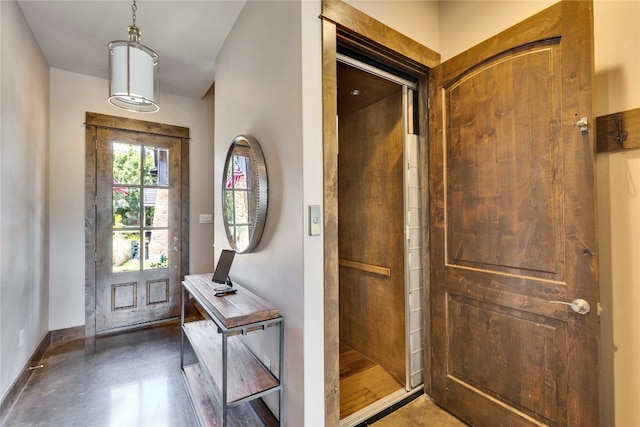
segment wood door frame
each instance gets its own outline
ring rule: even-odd
[[[85,337],[94,337],[96,333],[96,268],[95,263],[96,241],[96,204],[95,197],[97,186],[97,176],[96,172],[97,164],[97,132],[99,128],[108,128],[141,133],[174,137],[180,139],[182,163],[181,170],[181,221],[180,228],[182,239],[182,255],[180,265],[180,278],[189,273],[189,266],[189,128],[95,113],[86,112],[85,125],[86,129],[85,134]]]
[[[322,82],[323,104],[323,146],[324,260],[324,324],[325,390],[325,425],[338,425],[340,420],[339,375],[339,279],[338,233],[337,128],[337,80],[336,73],[338,44],[419,79],[419,110],[427,109],[427,71],[440,63],[440,54],[407,37],[340,0],[322,0]],[[427,113],[420,117],[420,128],[419,145],[427,147]],[[429,302],[428,283],[428,251],[423,256],[425,260],[424,273],[425,302]],[[425,391],[429,391],[429,367],[425,365]],[[427,150],[421,150],[422,164],[427,164]],[[425,169],[422,176],[424,192],[427,187],[424,178],[428,174]],[[423,210],[423,221],[428,221],[428,208]],[[429,328],[425,327],[425,342],[429,342]],[[421,200],[429,200],[424,193]],[[425,319],[425,325],[429,324],[428,315]],[[423,245],[426,252],[429,245]]]

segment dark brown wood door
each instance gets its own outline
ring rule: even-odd
[[[432,394],[436,402],[473,426],[593,426],[599,423],[598,367],[599,357],[599,338],[595,201],[595,150],[591,94],[593,80],[592,3],[566,1],[556,5],[433,69],[430,78],[431,123],[429,174],[431,247],[430,298],[432,317]],[[570,302],[581,298],[591,305],[591,311],[583,315],[558,302]],[[581,117],[588,117],[588,130],[583,132],[577,123]]]
[[[97,128],[96,213],[96,333],[179,316],[181,260],[181,166],[180,139],[176,138],[122,130]]]

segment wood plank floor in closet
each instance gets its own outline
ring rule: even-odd
[[[341,342],[340,344],[340,417],[344,418],[388,395],[404,387],[403,385],[376,363]]]

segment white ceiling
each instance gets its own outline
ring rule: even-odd
[[[159,54],[159,79],[160,91],[202,99],[214,81],[214,64],[217,53],[247,0],[137,0],[136,24],[141,30],[140,42]],[[132,22],[132,0],[18,0],[21,9],[49,65],[55,68],[106,79],[108,78],[108,43],[113,40],[128,40],[127,28]]]

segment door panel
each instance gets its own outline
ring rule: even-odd
[[[595,218],[594,131],[582,132],[575,122],[583,116],[592,121],[591,83],[593,78],[592,2],[562,2],[433,69],[430,77],[431,117],[429,176],[431,241],[432,383],[435,401],[474,426],[513,425],[540,425],[567,426],[590,425],[598,418],[598,348],[599,330],[596,306],[598,301]],[[583,316],[554,301],[570,302],[578,297],[587,300],[594,309]]]
[[[181,206],[181,168],[180,139],[176,138],[110,129],[99,128],[97,132],[96,263],[96,329],[97,333],[177,316],[179,312],[179,290],[181,255],[181,234],[180,230]]]
[[[449,221],[447,225],[449,263],[522,274],[542,275],[558,272],[558,261],[562,246],[561,241],[562,213],[558,190],[563,187],[554,169],[560,162],[560,144],[548,143],[558,140],[560,99],[554,96],[551,89],[560,86],[559,73],[559,39],[549,44],[529,46],[525,49],[514,49],[463,74],[444,89],[443,107],[447,112],[447,162],[449,166],[447,193]]]
[[[450,318],[448,326],[450,358],[448,376],[453,383],[452,388],[461,388],[460,393],[464,396],[467,385],[476,388],[476,392],[498,397],[503,402],[523,413],[531,412],[547,420],[558,420],[558,407],[567,402],[563,391],[566,387],[565,376],[557,374],[565,369],[556,362],[566,346],[566,322],[551,317],[537,315],[526,310],[515,309],[499,304],[487,304],[477,299],[450,293],[447,297],[447,314]]]

